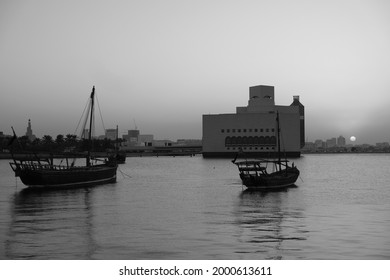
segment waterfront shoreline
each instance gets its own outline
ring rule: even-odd
[[[165,156],[174,157],[182,157],[191,156],[189,157],[195,156],[202,155],[202,151],[198,151],[194,152],[141,152],[143,153],[137,152],[131,152],[126,153],[126,157],[161,157]],[[16,154],[15,153],[15,157],[19,159],[22,158],[30,158],[34,159],[35,155],[41,158],[66,158],[64,157],[73,158],[82,158],[84,155],[71,155],[43,153],[32,154],[24,153]],[[330,155],[341,154],[390,154],[390,152],[384,151],[370,151],[364,152],[366,151],[343,152],[337,151],[339,152],[308,152],[304,151],[306,152],[301,152],[301,156],[312,154],[320,155],[322,154],[327,155],[332,154]],[[12,160],[12,156],[11,153],[6,153],[2,152],[0,155],[0,160]],[[108,153],[94,153],[93,157],[106,157]],[[231,158],[226,156],[216,156],[208,157],[202,156],[205,158]],[[286,157],[290,158],[289,156]]]
[[[145,152],[143,153],[126,153],[126,157],[150,157],[169,156],[173,157],[192,156],[201,155],[201,152]],[[43,153],[30,154],[26,153],[21,153],[19,154],[14,154],[16,159],[29,159],[29,158],[33,159],[37,157],[40,158],[52,158],[50,157],[57,158],[83,158],[85,155],[72,155]],[[11,153],[0,153],[0,160],[13,160]],[[103,157],[107,157],[107,153],[94,153],[93,156],[98,158]]]

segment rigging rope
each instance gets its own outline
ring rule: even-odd
[[[74,134],[77,138],[77,132],[80,126],[81,120],[82,122],[82,124],[80,132],[78,135],[78,138],[81,139],[86,138],[85,131],[86,124],[88,120],[89,116],[89,114],[88,114],[91,108],[91,102],[90,97],[88,97],[79,121],[75,130]],[[71,166],[74,166],[76,161],[76,158],[73,158],[72,162],[71,160]]]
[[[123,172],[119,167],[118,165],[118,170],[122,175],[125,179],[125,176],[129,178],[133,178],[131,176]]]
[[[81,115],[80,119],[75,130],[74,135],[77,135],[77,131],[79,127],[80,123],[84,116],[85,112],[88,106],[89,109],[90,105],[89,98],[88,98],[83,111]],[[80,137],[81,139],[81,136]]]
[[[86,104],[82,113],[79,121],[75,130],[74,134],[77,135],[77,132],[80,126],[81,121],[82,123],[81,130],[79,134],[79,139],[87,138],[87,135],[84,133],[87,131],[85,131],[88,120],[90,117],[89,113],[92,108],[92,102],[90,96],[87,100]],[[92,119],[89,121],[92,122],[91,128],[91,132],[90,132],[92,136],[95,136],[95,112],[92,112]],[[104,131],[105,132],[106,131],[102,115],[98,98],[96,92],[95,95],[95,99],[98,106],[100,116],[102,123]],[[73,166],[76,160],[76,158],[74,158],[72,162],[72,166]],[[92,140],[92,144],[93,146],[93,142]]]
[[[102,115],[99,102],[97,95],[98,94],[95,94],[97,103],[98,105],[99,112],[103,127],[105,133],[105,131],[106,131]]]

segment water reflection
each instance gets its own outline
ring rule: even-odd
[[[304,219],[304,210],[298,206],[291,205],[289,198],[289,189],[279,191],[256,192],[245,190],[240,195],[236,212],[237,230],[237,236],[240,243],[244,244],[244,250],[239,252],[243,254],[249,254],[253,257],[256,256],[265,259],[286,259],[299,257],[299,253],[302,249],[303,241],[307,239],[308,232],[305,228]]]
[[[46,191],[32,191],[28,188],[14,194],[11,210],[11,220],[5,248],[7,259],[91,259],[97,247],[94,237],[92,199],[93,193],[93,189],[81,189]]]

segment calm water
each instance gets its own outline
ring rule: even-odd
[[[390,155],[307,155],[295,161],[301,171],[301,177],[297,182],[298,187],[279,192],[251,193],[242,190],[236,167],[227,159],[204,159],[200,157],[170,157],[128,158],[126,165],[121,165],[117,183],[88,189],[52,191],[39,193],[26,191],[20,180],[15,180],[7,160],[0,160],[0,259],[7,259],[390,259]]]

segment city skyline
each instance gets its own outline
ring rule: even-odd
[[[389,139],[385,139],[379,140],[374,143],[360,143],[356,141],[356,137],[354,136],[347,138],[342,135],[336,136],[328,136],[324,138],[319,138],[310,140],[306,137],[305,144],[315,144],[319,142],[325,146],[327,142],[332,141],[334,142],[336,147],[350,146],[369,145],[380,145],[386,143],[390,143]],[[23,136],[27,136],[31,142],[34,138],[44,138],[45,135],[48,135],[54,138],[59,134],[53,135],[49,133],[45,133],[40,137],[36,137],[32,128],[31,121],[29,118],[26,128],[25,132],[16,136],[20,137]],[[125,139],[131,132],[137,131],[141,134],[154,137],[154,133],[148,134],[144,133],[136,127],[121,131],[124,133],[119,132],[119,138]],[[105,136],[111,139],[114,132],[116,136],[116,128],[110,128],[112,127],[104,129],[101,134],[95,134],[94,137],[101,138]],[[195,138],[189,138],[180,137],[176,138],[170,138],[158,139],[161,140],[175,141],[182,140],[201,140],[203,137]],[[77,136],[77,134],[71,133],[60,133],[60,135],[66,136],[68,134]],[[5,136],[12,137],[12,134],[7,134],[0,130],[3,134],[3,138]],[[83,138],[85,133],[89,130],[87,128],[83,133],[80,138]],[[340,145],[340,139],[345,143],[342,145]],[[351,139],[354,138],[354,140]]]
[[[305,108],[306,126],[306,138],[312,141],[334,135],[356,136],[356,144],[389,141],[390,111],[390,81],[387,76],[390,71],[390,18],[388,14],[390,2],[382,0],[340,1],[165,1],[11,1],[5,0],[0,3],[0,90],[2,101],[0,108],[0,131],[10,135],[12,125],[19,134],[25,130],[27,120],[32,119],[35,134],[40,138],[45,134],[56,135],[74,131],[91,89],[95,85],[106,127],[133,128],[135,119],[137,127],[145,133],[152,133],[158,138],[202,138],[202,115],[230,113],[238,106],[246,106],[249,86],[260,85],[275,85],[276,104],[289,105],[294,95],[298,95]]]

